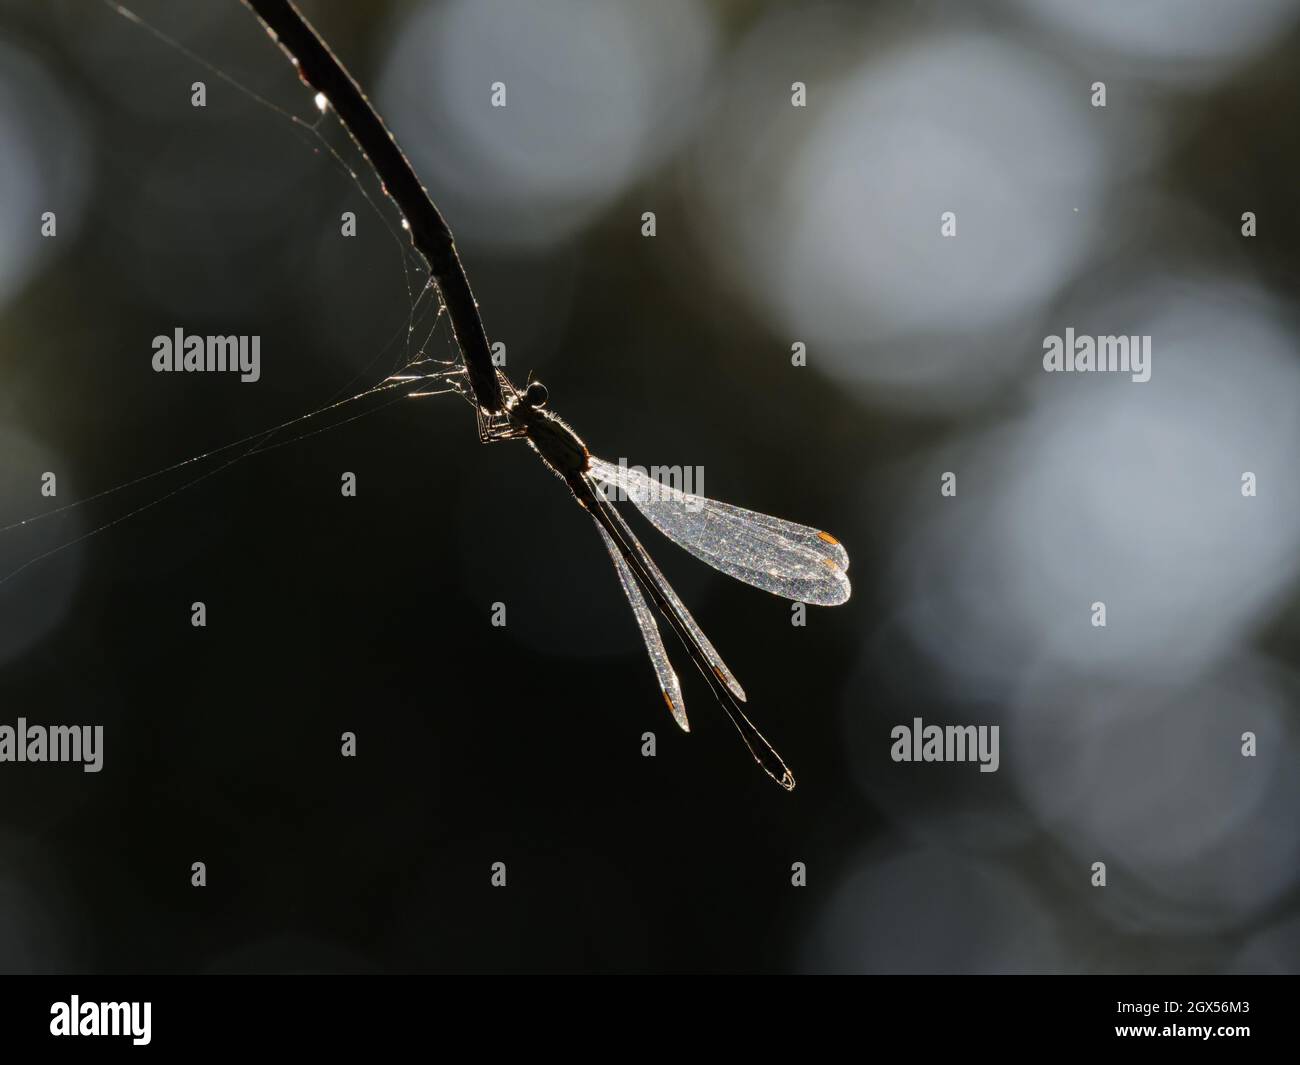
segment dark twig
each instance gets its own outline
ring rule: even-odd
[[[478,405],[489,412],[504,409],[503,395],[491,358],[487,337],[451,232],[396,141],[349,73],[290,0],[243,0],[253,10],[295,66],[303,82],[324,96],[370,163],[409,226],[413,245],[426,261],[448,311]]]

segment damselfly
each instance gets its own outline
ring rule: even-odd
[[[848,554],[828,533],[720,503],[675,492],[592,456],[572,428],[545,408],[547,391],[536,381],[519,394],[492,361],[486,334],[449,227],[437,210],[396,141],[350,75],[290,0],[246,0],[293,62],[301,79],[317,91],[317,107],[332,106],[402,211],[403,224],[437,284],[459,346],[482,441],[525,439],[591,514],[608,549],[639,626],[666,703],[680,727],[689,730],[682,694],[647,597],[679,638],[761,767],[789,791],[795,779],[781,758],[741,710],[745,692],[606,495],[609,488],[627,495],[656,527],[693,554],[731,576],[781,596],[813,604],[836,605],[849,599]]]
[[[654,526],[690,553],[728,575],[785,598],[818,605],[838,605],[849,599],[848,555],[838,541],[826,532],[686,493],[651,479],[644,473],[594,457],[570,426],[547,409],[546,387],[535,381],[519,394],[501,374],[505,406],[498,414],[479,411],[480,438],[487,442],[524,438],[549,468],[567,484],[578,503],[590,513],[610,555],[642,635],[664,699],[678,726],[690,731],[683,695],[647,597],[677,636],[760,766],[787,791],[795,787],[795,778],[780,756],[740,708],[746,693],[609,498],[612,493],[630,499]]]

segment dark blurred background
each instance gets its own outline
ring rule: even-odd
[[[703,466],[707,495],[834,531],[851,553],[854,598],[793,628],[788,603],[718,575],[647,529],[642,537],[748,690],[753,715],[800,780],[788,796],[759,772],[683,657],[677,659],[695,732],[681,735],[666,712],[608,558],[588,520],[523,446],[479,446],[469,406],[451,397],[404,402],[227,468],[0,583],[0,723],[104,724],[105,767],[0,764],[0,968],[11,971],[1292,971],[1300,966],[1297,691],[1300,399],[1297,335],[1300,1],[765,3],[754,0],[452,0],[303,6],[384,113],[455,232],[487,326],[517,381],[533,370],[594,451],[615,462]],[[361,391],[392,369],[411,305],[395,213],[364,172],[353,182],[324,147],[363,169],[331,115],[307,133],[184,54],[187,48],[272,105],[315,122],[311,93],[236,0],[129,5],[174,46],[97,2],[8,2],[0,20],[0,526],[31,518]],[[202,461],[0,537],[2,572],[130,513],[221,465]],[[151,338],[175,330],[262,336],[262,381],[152,372]],[[1153,336],[1152,380],[1042,373],[1043,336],[1077,332]],[[1001,769],[892,763],[890,729],[912,721],[1000,725]],[[39,496],[42,472],[58,473],[58,499]],[[339,757],[342,731],[358,734],[358,758]],[[1092,601],[1107,602],[1108,628],[1089,625]],[[508,888],[489,887],[492,862],[507,863]],[[207,863],[208,888],[190,887],[191,862]],[[942,472],[958,474],[957,498],[939,497]],[[940,212],[952,210],[959,235],[939,238]],[[57,237],[40,237],[41,212],[57,212]],[[190,626],[192,601],[207,603],[207,628]],[[426,351],[455,354],[441,326]]]

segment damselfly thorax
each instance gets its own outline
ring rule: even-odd
[[[567,482],[580,501],[586,505],[583,489],[590,464],[590,454],[585,444],[572,428],[559,417],[545,408],[548,398],[547,388],[539,382],[531,382],[523,392],[511,395],[506,404],[505,413],[510,429],[509,437],[524,437],[551,470]]]

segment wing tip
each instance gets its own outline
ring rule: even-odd
[[[826,531],[818,531],[816,535],[819,540],[837,550],[833,552],[835,562],[839,568],[847,570],[849,566],[849,560],[847,552],[839,540]]]
[[[662,691],[663,697],[675,721],[684,732],[689,733],[691,730],[684,708],[684,703],[679,706],[667,691]],[[679,692],[679,702],[681,701]]]
[[[833,585],[826,589],[826,594],[819,594],[818,598],[807,600],[823,606],[837,606],[847,602],[851,595],[851,583],[846,572],[831,559],[825,558],[821,560],[833,577]],[[826,582],[818,582],[824,586]]]
[[[717,664],[711,664],[712,671],[719,681],[741,702],[747,702],[746,694],[738,681],[734,676],[724,672]]]

